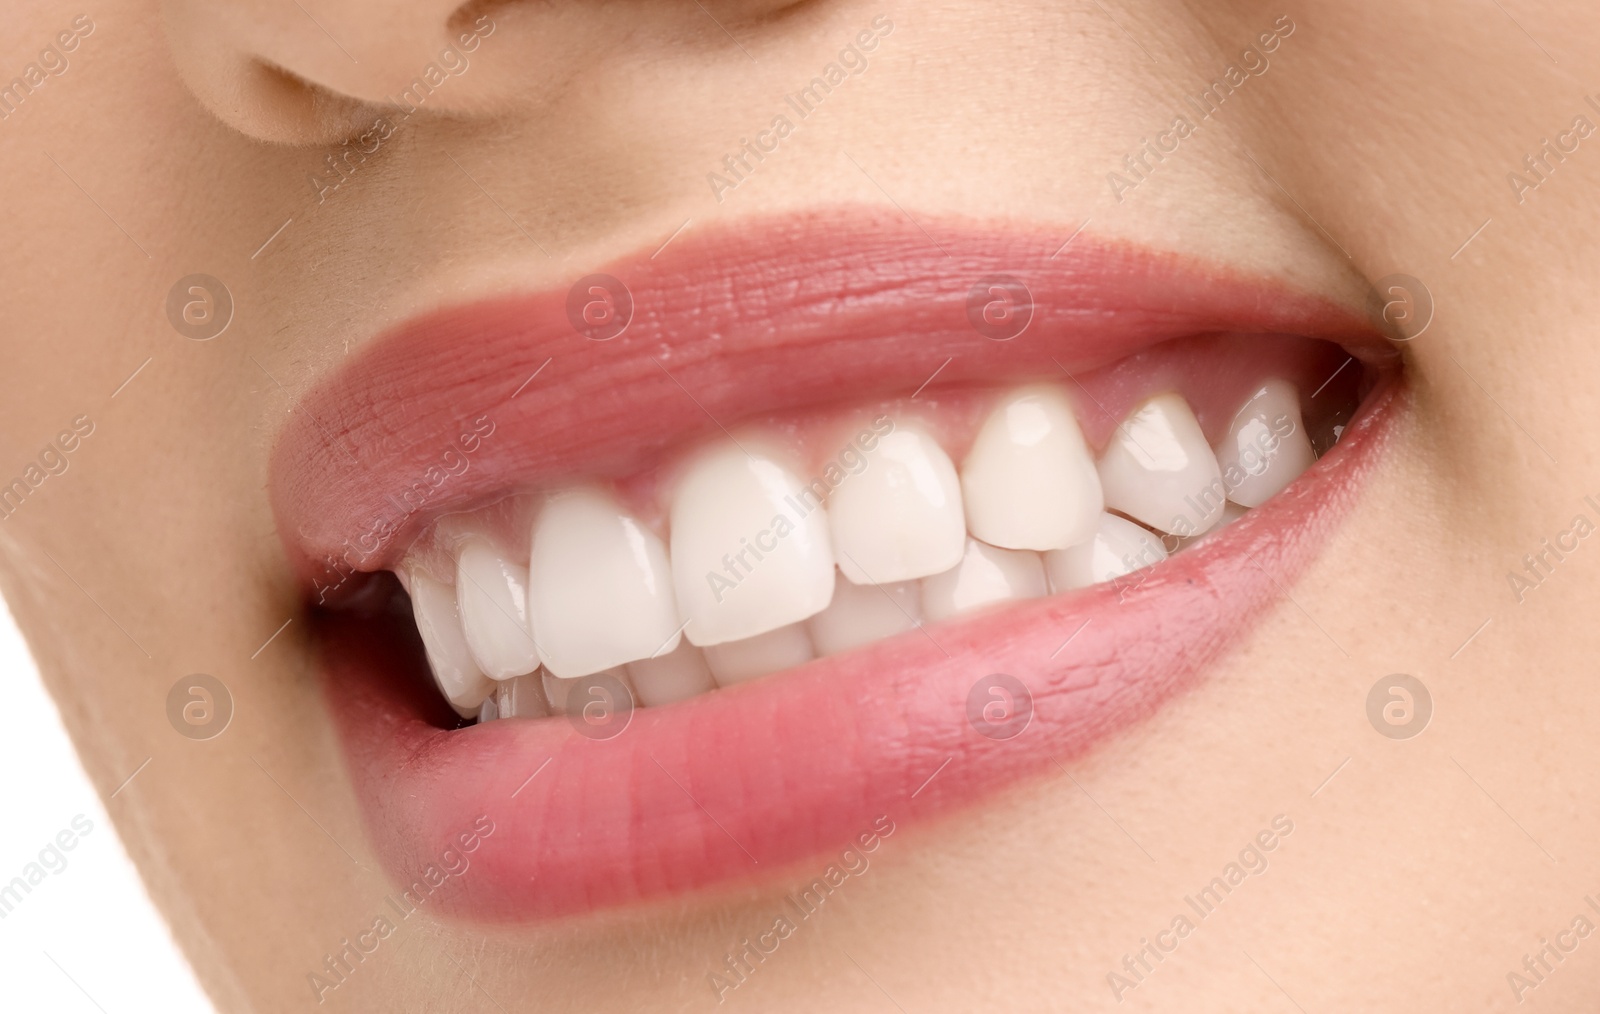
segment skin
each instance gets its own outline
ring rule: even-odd
[[[472,66],[321,205],[306,177],[372,109],[444,46],[451,3],[263,0],[216,5],[105,0],[69,67],[0,125],[0,173],[7,181],[0,471],[16,474],[77,415],[96,425],[78,452],[0,527],[0,580],[94,782],[106,797],[149,757],[152,763],[107,809],[219,1009],[285,1011],[313,1004],[305,975],[381,909],[385,893],[320,699],[301,622],[261,646],[299,607],[263,491],[269,448],[295,398],[385,327],[416,312],[509,285],[560,286],[612,256],[661,244],[683,223],[740,222],[782,210],[854,203],[938,216],[1047,223],[1189,252],[1348,299],[1395,271],[1424,280],[1437,309],[1431,328],[1404,347],[1411,402],[1350,520],[1280,607],[1194,691],[1073,767],[934,826],[901,825],[830,907],[805,924],[723,1006],[751,1010],[1286,1010],[1455,1011],[1515,1008],[1507,975],[1600,889],[1594,679],[1600,570],[1586,542],[1520,603],[1506,578],[1600,493],[1600,424],[1591,408],[1600,134],[1519,203],[1505,176],[1581,113],[1600,77],[1600,11],[1569,0],[1487,5],[1342,2],[868,5],[500,4]],[[491,930],[414,915],[326,1001],[330,1010],[701,1010],[718,1006],[704,980],[743,936],[769,928],[784,893],[822,869],[826,858],[771,883],[553,926]],[[704,176],[880,12],[895,23],[863,74],[835,93],[751,179],[717,202]],[[1297,25],[1269,67],[1119,203],[1105,177],[1283,13]],[[1118,1005],[1106,978],[1279,813],[1295,827],[1254,876]],[[175,334],[163,306],[174,280],[199,270],[225,280],[239,309],[222,338],[194,343]],[[236,711],[225,734],[202,743],[175,735],[163,709],[174,680],[199,671],[224,680]],[[1376,735],[1364,707],[1375,680],[1412,673],[1432,692],[1432,724],[1409,741]],[[0,69],[9,77],[82,12],[69,4],[12,0]],[[1527,998],[1545,1010],[1581,1010],[1600,989],[1600,939],[1571,954]],[[248,69],[251,55],[289,67],[333,97],[316,100]]]

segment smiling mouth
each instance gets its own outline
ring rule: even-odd
[[[1399,390],[1394,354],[1372,325],[1328,300],[1166,256],[1080,238],[1065,255],[1028,232],[943,228],[933,236],[894,222],[810,217],[682,240],[667,257],[624,261],[566,291],[502,298],[420,317],[378,341],[300,403],[273,457],[274,508],[317,615],[325,687],[375,844],[397,879],[485,818],[499,829],[438,907],[468,918],[525,919],[616,907],[755,875],[849,842],[883,816],[895,821],[942,813],[1089,748],[1183,687],[1264,613],[1319,550],[1378,451]]]
[[[940,622],[1004,604],[1114,581],[1137,585],[1149,568],[1270,500],[1333,446],[1356,409],[1362,372],[1339,370],[1349,356],[1324,341],[1231,337],[1172,341],[1080,378],[1053,378],[996,390],[947,388],[908,399],[814,410],[793,418],[753,421],[693,450],[676,452],[657,468],[614,481],[586,476],[555,489],[514,493],[475,511],[449,514],[411,545],[394,571],[408,593],[437,689],[461,716],[479,721],[586,713],[590,725],[637,705],[655,707],[776,673],[917,629],[935,645]]]

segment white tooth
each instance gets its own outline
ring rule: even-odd
[[[498,719],[495,695],[491,694],[480,706],[477,718],[477,724],[483,724]]]
[[[566,701],[571,688],[579,681],[573,680],[565,680],[552,676],[548,671],[541,669],[539,673],[541,685],[546,701],[547,708],[554,714],[564,714]]]
[[[1048,594],[1042,556],[1034,551],[1001,549],[969,538],[962,562],[955,569],[924,579],[921,583],[923,615],[928,622],[935,622],[994,603],[1038,597]]]
[[[952,568],[961,558],[966,532],[960,485],[953,463],[937,442],[923,432],[906,427],[876,439],[870,449],[863,446],[865,466],[858,474],[849,475],[832,491],[828,505],[834,549],[841,572],[856,584],[890,583],[923,577]]]
[[[537,717],[547,717],[551,712],[544,692],[541,672],[533,672],[496,683],[492,696],[485,703],[486,708],[492,704],[499,719]]]
[[[1159,538],[1146,529],[1123,518],[1108,513],[1102,514],[1096,535],[1086,543],[1045,554],[1045,565],[1051,589],[1057,593],[1111,580],[1166,559],[1168,555]]]
[[[456,592],[462,625],[470,651],[478,669],[492,679],[501,680],[531,672],[539,666],[539,654],[528,624],[528,575],[525,568],[508,560],[488,539],[470,538],[461,545],[457,559]]]
[[[1054,387],[1035,386],[1020,389],[1005,397],[984,421],[962,466],[961,480],[969,532],[989,544],[1005,548],[1043,550],[1063,548],[1091,538],[1104,505],[1100,478],[1066,395]]]
[[[437,580],[420,570],[412,570],[410,581],[414,616],[436,684],[445,698],[462,717],[473,717],[495,683],[480,670],[473,659],[459,619],[456,594],[451,586]]]
[[[1187,402],[1177,393],[1164,393],[1143,402],[1118,426],[1099,464],[1106,508],[1117,510],[1157,530],[1186,538],[1208,530],[1221,518],[1226,497],[1217,460]]]
[[[595,488],[581,488],[554,495],[544,506],[533,528],[530,559],[530,612],[545,667],[557,677],[572,678],[606,670],[677,646],[680,625],[666,549],[660,538],[617,504],[612,495]]]
[[[1244,404],[1234,418],[1229,433],[1217,449],[1217,459],[1230,500],[1245,507],[1260,506],[1283,489],[1316,460],[1302,420],[1296,388],[1284,380],[1274,378],[1266,381]]]
[[[823,656],[839,653],[912,629],[918,625],[922,614],[919,582],[911,581],[881,585],[858,585],[841,575],[837,581],[833,599],[828,608],[809,619],[808,626],[817,654]]]
[[[813,659],[815,654],[804,624],[796,623],[749,638],[707,647],[704,651],[705,659],[719,686],[730,686],[802,664]]]
[[[1190,538],[1174,540],[1175,544],[1169,542],[1169,555],[1189,546],[1213,537],[1230,525],[1248,514],[1250,509],[1229,501],[1225,506],[1220,520],[1210,529],[1201,535]],[[1165,538],[1172,539],[1171,535]]]
[[[631,697],[637,697],[625,667],[618,667],[601,673],[575,678],[561,678],[553,676],[547,671],[541,670],[544,695],[550,714],[567,714],[569,706],[578,707],[597,702],[609,708],[617,704],[610,699],[611,689],[597,684],[596,677],[603,675],[613,677],[622,683]]]
[[[715,689],[716,684],[701,650],[688,643],[681,643],[675,650],[656,657],[630,662],[626,667],[640,702],[647,707],[657,707],[681,700]]]
[[[827,516],[817,494],[774,457],[764,453],[747,453],[738,446],[722,445],[701,454],[686,470],[674,492],[670,513],[672,570],[679,608],[687,622],[686,636],[699,647],[749,638],[805,619],[826,607],[833,592],[834,559]]]

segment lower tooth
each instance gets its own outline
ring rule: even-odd
[[[661,656],[630,662],[626,667],[640,702],[647,707],[657,707],[681,700],[715,689],[716,684],[701,650],[684,640],[676,649]]]
[[[567,714],[592,703],[603,704],[609,711],[619,706],[611,698],[612,685],[607,677],[619,681],[631,696],[637,697],[625,667],[618,667],[604,672],[576,678],[558,678],[541,669],[543,692],[550,714]]]
[[[816,656],[804,623],[795,623],[749,638],[703,648],[706,661],[718,685],[727,686],[751,680],[808,662]]]
[[[1045,555],[1045,564],[1051,588],[1058,593],[1111,580],[1166,559],[1168,555],[1159,538],[1139,525],[1112,514],[1102,514],[1096,534],[1090,541],[1064,550],[1051,551]]]
[[[1106,509],[1124,513],[1149,527],[1184,538],[1202,533],[1219,521],[1227,494],[1217,460],[1186,400],[1174,392],[1154,396],[1139,406],[1118,426],[1100,462],[1099,469]]]
[[[1241,408],[1217,451],[1217,458],[1232,501],[1244,507],[1260,506],[1283,489],[1316,460],[1301,416],[1297,394],[1293,386],[1282,380],[1274,378],[1265,382]]]
[[[856,585],[841,574],[837,580],[832,601],[828,608],[808,620],[809,631],[817,653],[824,656],[843,652],[917,627],[922,615],[920,587],[916,581],[879,585]]]
[[[445,698],[462,717],[473,717],[495,684],[476,666],[461,626],[454,589],[417,569],[409,577],[414,616],[436,684]]]
[[[923,615],[928,622],[935,622],[999,602],[1041,597],[1048,593],[1042,555],[1034,551],[1000,549],[969,538],[962,563],[952,570],[924,579],[921,583]]]
[[[544,717],[551,714],[539,672],[534,672],[517,676],[507,680],[497,682],[491,695],[484,703],[484,709],[494,708],[490,719],[529,718]],[[487,720],[480,714],[479,723]]]

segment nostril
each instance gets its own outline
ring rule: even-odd
[[[179,74],[199,104],[224,123],[249,137],[270,143],[298,145],[328,144],[348,136],[361,126],[364,104],[358,99],[323,86],[287,68],[282,59],[264,54],[258,47],[243,40],[219,10],[198,10],[175,2],[164,9],[164,27]]]
[[[263,140],[290,144],[329,143],[350,135],[363,125],[362,113],[368,106],[359,100],[336,93],[272,63],[255,58],[245,73],[246,79],[241,90],[243,100],[254,106],[248,119],[256,128],[254,133]]]
[[[471,60],[467,56],[494,28],[480,12],[498,5],[458,8],[459,0],[417,0],[403,4],[378,4],[370,0],[323,0],[309,5],[287,0],[259,0],[251,4],[209,4],[199,0],[163,0],[163,25],[180,75],[200,104],[229,126],[252,138],[272,143],[319,146],[335,144],[369,129],[378,110],[399,104],[398,95],[420,75],[431,89],[439,77],[460,75]],[[429,102],[429,108],[477,108],[481,104],[473,88],[457,86]],[[446,19],[471,15],[465,31],[445,34]],[[387,16],[373,17],[379,7],[392,8]]]
[[[486,18],[492,21],[508,7],[527,5],[528,0],[467,0],[450,15],[446,23],[447,32],[451,38],[457,38],[461,35],[471,33],[480,20]]]

